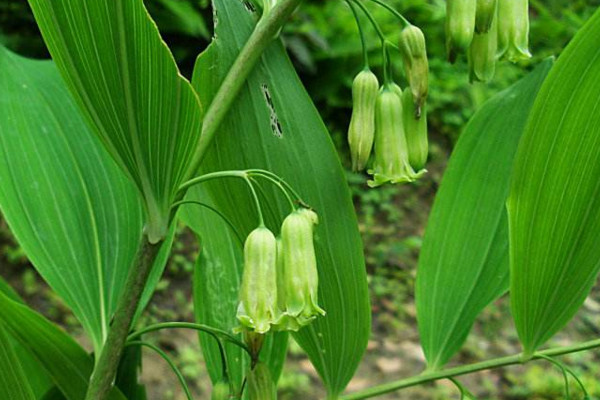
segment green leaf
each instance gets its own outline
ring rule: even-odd
[[[0,292],[0,321],[11,335],[19,341],[34,357],[52,378],[68,400],[79,400],[84,397],[91,372],[93,368],[93,359],[72,339],[68,335],[48,321],[43,317],[25,306],[9,299],[6,295]],[[111,393],[111,400],[123,400],[124,398],[120,392],[114,389]]]
[[[509,282],[508,251],[508,222],[505,207],[514,157],[530,111],[538,91],[553,63],[548,59],[532,73],[508,89],[496,95],[477,112],[461,135],[450,160],[430,216],[419,261],[416,286],[416,302],[421,341],[430,369],[439,369],[461,348],[478,314],[491,302],[507,291]]]
[[[101,348],[108,329],[108,325],[142,236],[143,216],[142,205],[134,187],[123,174],[85,123],[62,81],[54,65],[48,61],[35,61],[22,58],[0,47],[0,178],[0,207],[13,233],[40,274],[71,308],[90,336],[97,352]],[[158,258],[140,307],[146,304],[164,267],[171,242],[167,240]]]
[[[53,385],[52,381],[48,375],[35,359],[32,354],[13,337],[10,333],[5,331],[6,338],[1,342],[6,346],[10,346],[18,359],[36,399],[42,397]],[[20,297],[8,284],[5,280],[0,277],[0,293],[4,294],[9,299],[21,304],[25,304]]]
[[[161,31],[165,33],[175,33],[207,39],[211,36],[201,12],[195,8],[196,0],[155,0],[146,3],[147,8],[155,19]]]
[[[349,191],[335,150],[325,126],[295,72],[280,42],[276,41],[269,47],[244,86],[218,133],[214,145],[203,163],[203,172],[227,169],[261,168],[271,170],[289,182],[319,214],[320,222],[316,230],[316,248],[320,278],[319,303],[328,313],[294,336],[308,354],[332,396],[342,391],[355,372],[365,350],[370,331],[370,310],[362,245]],[[218,0],[213,3],[217,14],[216,35],[210,49],[199,58],[192,81],[204,104],[209,104],[223,78],[252,31],[256,17],[241,2]],[[205,187],[215,204],[226,214],[244,238],[258,224],[245,183],[228,181],[208,182]],[[267,198],[263,200],[268,227],[277,234],[282,220],[290,210],[289,206],[274,187],[264,183],[262,190]],[[201,226],[201,237],[213,234],[211,226]],[[191,191],[194,198],[203,199],[201,193]]]
[[[145,8],[142,0],[116,1],[94,0],[31,0],[30,4],[47,46],[72,94],[108,150],[133,180],[143,196],[148,216],[148,233],[150,240],[154,242],[166,234],[171,205],[180,184],[192,174],[191,167],[200,131],[202,115],[200,103],[189,82],[180,75],[172,56]]]
[[[211,227],[210,234],[200,238],[201,250],[194,273],[194,307],[197,321],[229,332],[239,326],[236,316],[239,300],[238,292],[240,287],[243,264],[242,247],[243,243],[218,215],[197,205],[189,205],[184,208],[182,215],[194,231],[201,231],[206,225]],[[269,366],[273,378],[276,382],[282,369],[287,347],[287,333],[278,333],[274,335],[268,335],[261,352],[261,359]],[[243,379],[250,368],[250,360],[245,351],[227,342],[224,347],[227,358],[229,377],[236,391],[241,390]],[[222,364],[220,352],[215,339],[204,333],[200,333],[200,339],[207,368],[213,383],[222,380]],[[204,194],[205,200],[208,194]]]
[[[0,398],[14,400],[35,400],[36,398],[20,361],[11,345],[3,323],[0,323]]]
[[[517,154],[508,203],[510,233],[511,305],[516,327],[526,355],[530,355],[568,322],[583,303],[596,279],[600,265],[600,179],[600,84],[600,48],[597,41],[600,36],[600,10],[589,21],[578,33],[561,55],[545,82],[535,103]]]

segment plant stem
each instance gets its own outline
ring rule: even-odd
[[[242,342],[234,336],[223,330],[206,325],[197,323],[185,322],[166,322],[164,323],[159,323],[152,325],[146,327],[129,335],[127,339],[130,341],[138,338],[145,334],[156,331],[166,329],[190,329],[206,333],[211,335],[216,339],[220,337],[229,342],[236,345],[246,351],[250,355],[250,349]]]
[[[171,369],[175,374],[183,389],[187,399],[189,400],[193,400],[191,393],[183,375],[179,369],[167,354],[158,347],[150,343],[142,341],[133,341],[126,344],[125,347],[130,346],[135,346],[146,347],[156,352],[159,356],[165,360]]]
[[[391,6],[381,0],[370,0],[373,2],[381,6],[391,12],[395,17],[399,19],[402,24],[403,28],[408,26],[411,24],[410,23],[404,16]]]
[[[85,400],[104,400],[110,392],[114,378],[130,327],[155,259],[163,241],[153,244],[149,243],[145,235],[144,236],[134,264],[131,268],[121,294],[108,335],[101,352],[96,359],[96,364],[93,371]]]
[[[361,41],[363,56],[363,64],[364,62],[363,70],[369,70],[369,62],[367,45],[365,36],[361,22],[355,7],[351,1],[346,0],[346,2],[350,8],[355,19],[358,28],[359,34]]]
[[[203,123],[201,135],[191,169],[192,176],[196,173],[217,131],[232,105],[237,98],[240,90],[264,51],[272,42],[283,25],[302,0],[280,0],[264,17],[260,19],[254,30],[231,67],[206,112]]]
[[[236,99],[242,86],[265,50],[273,40],[283,25],[302,0],[281,0],[265,17],[260,20],[223,81],[204,117],[201,135],[195,157],[192,163],[190,177],[195,174],[206,153],[217,131],[232,105]],[[152,267],[155,258],[163,241],[153,244],[149,243],[144,235],[144,240],[138,255],[138,260],[130,271],[115,313],[114,320],[110,328],[107,339],[98,358],[93,372],[85,399],[90,400],[105,400],[110,391],[131,323]]]
[[[340,397],[343,400],[356,400],[370,398],[392,392],[397,390],[447,378],[464,375],[480,371],[523,363],[522,356],[520,354],[511,356],[489,360],[473,364],[429,372],[425,372],[420,375],[376,386]],[[547,357],[553,357],[593,349],[600,347],[600,339],[594,340],[574,345],[549,349],[535,353],[531,360]]]

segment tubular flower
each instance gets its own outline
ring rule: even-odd
[[[404,61],[405,70],[416,106],[417,111],[419,112],[425,101],[428,95],[429,67],[427,55],[425,38],[421,29],[413,25],[410,25],[403,29],[400,35],[399,47]]]
[[[348,133],[348,141],[350,146],[352,161],[352,167],[355,172],[365,168],[371,153],[373,144],[375,127],[374,116],[374,112],[375,104],[379,87],[379,83],[374,73],[367,69],[365,69],[358,74],[354,80],[352,89],[353,105],[353,110]]]
[[[281,234],[281,245],[284,288],[285,292],[285,302],[279,322],[278,330],[297,330],[311,322],[318,315],[325,315],[325,311],[318,306],[318,272],[313,237],[314,226],[318,223],[317,214],[310,210],[303,208],[287,216],[282,225]]]
[[[406,137],[410,165],[412,166],[415,171],[422,171],[427,161],[428,153],[427,118],[426,109],[423,108],[420,116],[417,116],[412,95],[410,91],[404,91],[402,97],[403,115],[403,119]]]
[[[528,59],[532,56],[528,48],[529,27],[528,0],[498,0],[498,55],[507,59],[512,62]]]
[[[374,168],[368,172],[375,178],[367,183],[371,187],[376,187],[388,182],[392,183],[411,182],[415,181],[422,173],[415,173],[409,162],[408,153],[408,147],[404,129],[402,99],[392,87],[387,86],[382,89],[377,99],[376,110],[375,158]]]
[[[475,28],[477,0],[447,0],[446,30],[448,55],[451,62],[455,62],[457,51],[468,49],[472,41]]]
[[[493,21],[496,17],[497,0],[477,0],[476,17],[475,32],[481,34],[486,33],[490,30]]]
[[[495,71],[497,48],[497,41],[498,39],[497,30],[498,22],[496,17],[492,22],[492,26],[487,33],[475,33],[469,52],[469,78],[471,82],[477,81],[488,82],[493,78]]]
[[[242,326],[257,333],[263,334],[269,331],[272,324],[276,323],[277,313],[276,251],[277,247],[275,238],[271,231],[264,227],[259,227],[250,233],[245,243],[244,250],[244,267],[240,295],[240,303],[238,308],[237,317]]]

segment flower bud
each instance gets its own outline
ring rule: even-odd
[[[367,183],[371,187],[376,187],[388,182],[394,183],[413,182],[422,174],[414,171],[409,162],[407,145],[404,127],[402,101],[400,96],[390,87],[384,87],[377,98],[376,108],[375,159],[374,168],[368,172],[375,178]]]
[[[418,110],[422,107],[428,95],[428,82],[429,68],[427,56],[425,38],[422,31],[414,25],[410,25],[403,29],[400,35],[399,47],[403,58],[406,73],[415,103]]]
[[[494,19],[490,28],[487,33],[475,33],[473,41],[469,50],[469,76],[471,82],[477,81],[488,82],[493,78],[495,71],[497,48],[497,26],[498,24],[497,19]]]
[[[528,49],[529,25],[528,0],[498,0],[498,55],[512,62],[528,59],[532,56]]]
[[[280,329],[297,330],[311,322],[318,315],[324,315],[325,311],[318,306],[318,272],[313,237],[313,228],[318,222],[318,217],[313,211],[306,209],[300,209],[287,216],[282,224],[281,233],[282,240],[281,244],[285,285],[285,310],[279,322]]]
[[[229,400],[230,398],[230,387],[227,381],[222,380],[213,385],[213,386],[211,394],[211,400]]]
[[[275,400],[277,397],[275,384],[271,376],[268,366],[262,362],[258,362],[248,375],[247,379],[248,389],[248,396],[249,400]]]
[[[276,322],[277,312],[276,253],[277,246],[275,238],[271,231],[264,227],[259,227],[250,233],[245,243],[244,250],[244,267],[240,295],[241,300],[238,309],[237,318],[243,326],[257,333],[263,334],[269,331],[272,324]]]
[[[366,68],[355,77],[352,88],[353,108],[348,135],[348,139],[350,147],[352,160],[352,167],[354,171],[359,171],[364,169],[367,163],[371,153],[373,144],[375,127],[374,116],[375,103],[379,87],[379,83],[374,73]]]
[[[404,91],[402,97],[403,115],[403,119],[407,143],[409,159],[410,164],[415,171],[422,171],[427,161],[428,153],[427,118],[425,107],[419,117],[417,115],[412,95],[410,91]]]
[[[475,28],[476,13],[477,5],[477,0],[447,0],[446,32],[447,40],[447,48],[450,61],[455,62],[457,52],[463,50],[467,50],[472,40]]]
[[[476,19],[475,32],[480,34],[487,33],[491,27],[493,22],[496,18],[497,0],[477,0]]]

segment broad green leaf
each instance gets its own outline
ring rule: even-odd
[[[65,333],[43,317],[27,307],[12,300],[0,292],[0,321],[11,335],[19,341],[23,347],[29,350],[34,357],[52,378],[68,400],[81,400],[85,394],[89,378],[93,368],[93,360],[78,344]],[[123,394],[114,389],[111,393],[111,400],[124,400]]]
[[[474,116],[461,135],[451,157],[430,216],[419,261],[416,286],[416,303],[421,341],[430,369],[439,369],[461,348],[478,314],[491,302],[507,291],[509,283],[508,250],[508,224],[505,206],[514,157],[530,111],[538,91],[553,62],[548,59],[524,79],[489,100]]]
[[[583,303],[596,279],[600,265],[600,103],[600,9],[578,33],[559,58],[543,85],[537,98],[517,153],[508,203],[510,233],[511,305],[516,327],[526,355],[530,355],[568,322]]]
[[[9,341],[9,337],[6,332],[3,323],[0,323],[0,398],[14,400],[35,400],[36,398],[21,363]]]
[[[350,196],[337,155],[325,126],[295,72],[280,42],[276,40],[267,50],[244,86],[217,135],[214,145],[204,161],[203,172],[227,169],[261,168],[271,170],[289,182],[319,214],[320,222],[316,231],[316,248],[320,278],[319,303],[328,313],[294,336],[308,354],[332,396],[342,391],[353,375],[366,347],[370,328],[370,310],[362,245]],[[252,31],[256,17],[241,1],[215,0],[214,4],[216,15],[215,38],[209,50],[200,57],[195,68],[193,83],[201,97],[202,104],[209,104],[225,74]],[[205,187],[215,205],[230,218],[244,238],[258,223],[245,183],[229,180],[206,183]],[[264,200],[267,225],[277,234],[283,217],[289,212],[290,207],[275,188],[265,183],[262,187],[266,196]],[[211,226],[202,226],[200,236],[212,235]],[[201,193],[191,193],[203,200]]]
[[[230,332],[239,325],[236,316],[239,300],[238,294],[241,280],[243,259],[242,252],[243,243],[219,216],[196,205],[188,205],[184,210],[184,219],[189,222],[191,228],[200,232],[206,225],[211,227],[210,233],[200,238],[201,250],[194,274],[194,306],[197,321]],[[287,333],[280,333],[273,335],[269,335],[261,352],[261,358],[270,367],[273,378],[277,380],[281,372],[287,348]],[[230,379],[236,390],[240,390],[245,376],[250,366],[250,361],[245,351],[227,342],[225,349],[229,370]],[[207,368],[213,382],[218,382],[222,377],[222,364],[220,352],[214,338],[201,332],[200,339]],[[204,200],[209,195],[205,193]]]
[[[48,61],[35,61],[22,58],[0,47],[0,161],[0,207],[13,233],[40,274],[71,308],[90,336],[97,352],[101,347],[108,329],[108,325],[142,236],[143,220],[142,205],[134,187],[119,169],[85,123],[54,65]],[[168,239],[159,256],[141,305],[146,304],[164,267],[171,243]]]
[[[5,337],[0,345],[10,346],[15,354],[34,394],[35,398],[41,398],[53,385],[52,381],[48,375],[35,359],[32,354],[13,337],[10,333],[5,331]],[[5,280],[0,277],[0,293],[4,294],[9,299],[21,304],[25,304],[20,297]],[[0,396],[2,399],[7,397]]]
[[[148,233],[150,240],[155,241],[166,234],[170,208],[179,185],[192,174],[191,166],[200,132],[202,113],[199,101],[189,82],[180,75],[174,60],[143,4],[143,0],[116,1],[94,0],[31,0],[30,4],[47,46],[72,94],[108,150],[133,180],[143,196],[149,219]]]

